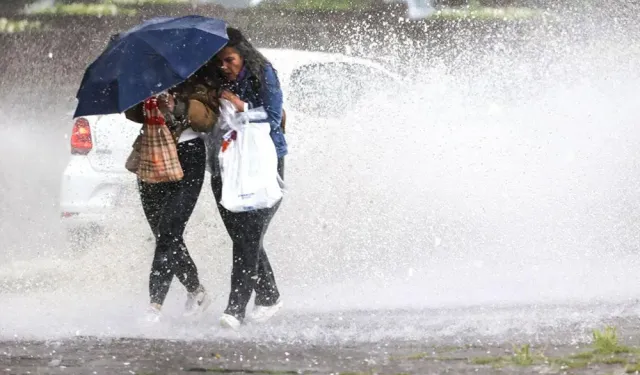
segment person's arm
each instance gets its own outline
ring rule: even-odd
[[[218,119],[217,100],[214,93],[210,92],[204,86],[198,85],[188,97],[184,98],[185,102],[185,111],[188,122],[190,126],[194,131],[201,132],[208,132],[214,127]]]
[[[278,78],[272,66],[269,65],[265,68],[264,81],[259,94],[262,97],[263,107],[267,115],[267,121],[270,125],[272,131],[281,126],[283,118],[283,95]],[[235,94],[228,90],[224,90],[221,95],[221,98],[230,101],[235,107],[238,112],[245,112],[253,108],[250,104],[243,101]],[[264,118],[259,120],[251,120],[251,122],[265,122]]]
[[[264,76],[264,82],[261,89],[260,95],[262,96],[264,109],[267,114],[267,120],[270,124],[272,131],[280,127],[282,123],[283,107],[283,95],[278,78],[272,66],[268,65],[265,69]]]
[[[286,112],[283,107],[282,114],[282,118],[281,125],[283,134],[286,133]]]
[[[217,121],[218,117],[210,106],[198,100],[190,99],[188,102],[188,106],[187,115],[188,123],[193,130],[197,132],[207,132],[214,128]]]

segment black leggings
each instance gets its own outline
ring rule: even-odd
[[[212,176],[211,182],[213,191],[221,217],[233,243],[233,263],[231,277],[231,288],[227,307],[225,313],[234,316],[242,321],[245,315],[247,305],[254,289],[256,293],[255,305],[268,306],[275,304],[280,296],[273,271],[263,245],[263,240],[271,220],[279,208],[281,201],[271,208],[239,213],[229,211],[220,205],[222,190],[222,181],[220,176]],[[284,158],[279,158],[278,163],[278,173],[284,179]]]
[[[195,292],[200,285],[197,269],[188,251],[183,239],[184,230],[197,202],[204,180],[206,158],[204,141],[199,138],[178,143],[178,155],[185,177],[179,182],[155,183],[146,183],[138,180],[142,204],[147,220],[156,239],[156,248],[149,280],[149,290],[151,303],[163,304],[174,276],[176,276],[189,292]]]

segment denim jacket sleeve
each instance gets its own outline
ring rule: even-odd
[[[267,117],[267,121],[269,122],[272,131],[277,131],[280,127],[282,119],[283,95],[278,78],[272,66],[268,65],[265,69],[264,76],[265,83],[262,86],[260,94]]]

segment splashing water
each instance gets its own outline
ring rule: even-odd
[[[626,25],[597,30],[582,23],[574,26],[575,35],[555,37],[537,29],[524,44],[513,48],[499,38],[488,42],[487,51],[465,51],[454,61],[438,61],[436,52],[414,45],[409,58],[399,58],[391,64],[410,72],[401,90],[390,92],[385,82],[342,118],[323,119],[292,112],[288,128],[291,151],[287,164],[288,195],[270,230],[266,245],[291,314],[369,310],[422,309],[415,327],[429,320],[423,311],[452,307],[567,303],[625,302],[637,296],[638,190],[637,155],[640,133],[635,126],[640,75],[634,63],[640,56],[635,30]],[[215,295],[209,322],[189,327],[176,323],[154,331],[144,331],[130,320],[143,309],[153,245],[145,240],[149,230],[142,220],[115,234],[82,256],[69,256],[56,223],[56,190],[65,159],[65,148],[50,143],[63,132],[56,129],[42,129],[35,118],[28,128],[14,125],[19,115],[9,107],[7,136],[18,141],[5,148],[1,230],[7,246],[0,269],[0,291],[4,307],[0,315],[0,336],[92,334],[186,337],[205,331],[225,302],[230,268],[230,242],[215,210],[207,182],[185,236],[205,284]],[[169,311],[177,312],[184,296],[177,281],[169,297]],[[522,322],[514,317],[508,327],[491,325],[486,317],[487,330],[517,328]],[[279,334],[293,336],[298,326],[280,328]],[[460,324],[460,333],[479,321],[469,316],[469,324]],[[46,155],[34,154],[34,143],[45,147]],[[344,329],[344,335],[359,336]]]

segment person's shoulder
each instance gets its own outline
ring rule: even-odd
[[[266,63],[264,69],[264,74],[265,80],[270,81],[276,81],[278,80],[277,71],[275,67],[270,63]]]

